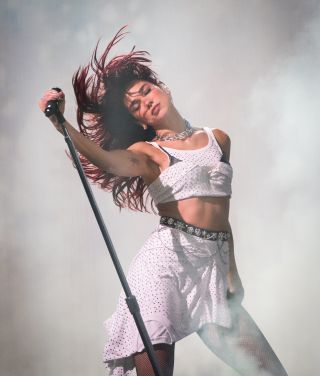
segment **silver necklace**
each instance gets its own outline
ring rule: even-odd
[[[190,136],[194,133],[194,129],[193,129],[190,124],[186,119],[185,121],[186,129],[183,131],[174,135],[162,136],[157,136],[152,140],[155,141],[169,141],[182,140]]]

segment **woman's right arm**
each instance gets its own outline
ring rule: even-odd
[[[154,163],[142,149],[146,147],[144,142],[141,142],[134,144],[133,150],[120,150],[107,151],[105,150],[78,131],[66,120],[64,124],[75,146],[75,148],[93,164],[102,170],[112,173],[119,176],[147,176],[150,172],[151,167]],[[39,106],[42,111],[45,109],[49,100],[60,100],[59,108],[63,114],[64,108],[64,96],[62,92],[58,93],[53,90],[49,90],[44,95],[39,102]],[[58,131],[63,134],[62,129],[54,115],[49,118]]]

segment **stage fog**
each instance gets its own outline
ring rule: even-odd
[[[99,38],[102,49],[121,26],[128,24],[129,33],[113,53],[127,53],[133,46],[150,52],[154,68],[172,92],[173,100],[183,116],[197,127],[221,128],[231,136],[231,153],[234,175],[230,220],[233,230],[237,263],[245,290],[244,305],[260,326],[291,376],[309,376],[319,374],[318,347],[320,306],[318,267],[320,260],[317,234],[319,222],[319,111],[320,10],[318,1],[201,1],[101,1],[11,1],[0,4],[1,44],[0,82],[1,88],[1,136],[0,141],[1,189],[1,361],[0,372],[2,376],[105,375],[102,352],[105,341],[103,322],[114,311],[121,287],[76,171],[65,153],[67,147],[62,136],[57,132],[38,109],[37,103],[44,91],[53,86],[62,87],[66,94],[66,118],[76,126],[76,105],[71,83],[72,76],[79,66],[87,63]],[[92,187],[125,272],[130,262],[158,221],[155,215],[130,212],[116,208],[109,193]],[[230,376],[236,374],[208,351],[195,334],[176,344],[175,376],[216,375]]]

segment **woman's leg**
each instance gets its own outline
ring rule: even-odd
[[[233,309],[233,327],[229,329],[212,324],[205,325],[198,333],[200,337],[209,348],[213,352],[220,358],[242,375],[249,376],[288,376],[281,363],[258,327],[244,308],[240,305]]]
[[[174,360],[174,352],[175,344],[173,343],[172,345],[168,344],[157,344],[153,346],[161,371],[162,369],[163,376],[173,376]],[[134,361],[136,369],[137,376],[154,376],[153,368],[152,367],[148,355],[146,351],[134,355]]]

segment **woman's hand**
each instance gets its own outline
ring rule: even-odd
[[[51,89],[45,92],[43,96],[38,103],[39,106],[42,112],[44,112],[47,106],[48,101],[53,100],[55,100],[59,102],[59,110],[63,115],[65,108],[65,96],[63,92],[61,91],[59,92],[55,91],[57,90]]]
[[[233,304],[241,304],[242,301],[244,297],[244,289],[240,278],[237,272],[229,272],[227,276],[228,285],[227,296],[228,301]]]
[[[44,112],[47,107],[49,101],[58,101],[58,105],[59,111],[60,111],[62,115],[64,113],[65,105],[65,98],[64,93],[63,91],[59,91],[59,92],[53,89],[51,89],[46,91],[43,95],[43,96],[38,103],[39,107],[42,112]],[[57,118],[55,115],[51,115],[49,118],[51,122],[56,128],[60,133],[62,133],[62,129],[60,124],[59,123]]]
[[[45,92],[43,96],[38,103],[39,107],[42,112],[44,112],[47,106],[48,102],[52,100],[57,101],[58,101],[58,106],[59,110],[63,115],[65,108],[65,96],[63,92],[63,91],[58,92],[54,89],[50,89]],[[59,126],[56,116],[53,115],[49,118],[58,130]]]

